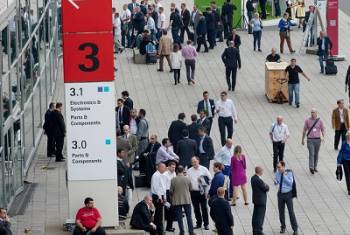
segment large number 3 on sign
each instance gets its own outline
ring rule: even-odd
[[[99,67],[99,65],[100,63],[98,58],[97,57],[99,50],[96,44],[88,42],[80,45],[78,49],[82,51],[84,51],[88,49],[86,48],[91,48],[91,49],[90,53],[85,56],[86,59],[91,61],[91,65],[87,66],[86,64],[79,64],[79,69],[84,72],[92,72],[96,71]]]

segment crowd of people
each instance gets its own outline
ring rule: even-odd
[[[249,205],[247,160],[247,156],[240,145],[234,143],[233,136],[238,119],[238,113],[234,102],[227,91],[222,91],[217,101],[209,97],[209,92],[204,91],[195,113],[191,114],[190,122],[186,122],[186,113],[179,113],[177,119],[170,123],[167,136],[161,138],[151,132],[145,109],[136,109],[128,91],[123,91],[115,109],[117,140],[117,160],[119,217],[124,220],[131,213],[130,224],[132,228],[145,230],[151,234],[163,235],[165,231],[174,232],[173,222],[178,222],[180,235],[185,234],[183,214],[186,216],[188,233],[192,235],[196,229],[203,228],[209,230],[210,216],[219,235],[233,234],[234,222],[231,207],[237,205],[241,188],[244,206]],[[151,5],[145,0],[140,4],[133,0],[119,13],[115,8],[113,16],[116,52],[122,52],[125,47],[138,48],[141,54],[157,53],[160,58],[158,72],[164,72],[164,57],[168,62],[170,71],[174,73],[174,85],[180,84],[180,70],[184,60],[188,85],[195,84],[195,69],[197,56],[203,44],[206,52],[215,47],[217,42],[226,40],[228,46],[222,54],[222,60],[225,65],[227,86],[229,91],[234,91],[236,86],[236,71],[241,68],[240,50],[241,40],[231,25],[235,6],[227,0],[220,12],[214,2],[203,13],[194,6],[191,13],[183,2],[178,10],[175,4],[171,4],[171,13],[168,21],[160,2],[156,0]],[[289,129],[282,116],[278,116],[276,121],[268,128],[273,152],[272,169],[275,175],[274,183],[278,189],[277,198],[281,233],[286,233],[285,208],[287,206],[294,235],[298,235],[298,225],[293,206],[293,199],[297,197],[295,176],[293,170],[287,168],[284,157],[284,149],[290,134]],[[341,136],[342,143],[337,160],[337,173],[341,179],[343,168],[350,196],[350,139],[348,111],[344,106],[344,100],[339,100],[332,114],[332,124],[335,131],[334,149],[338,150]],[[318,153],[325,134],[325,128],[321,119],[317,117],[317,110],[313,108],[310,116],[305,120],[301,144],[306,144],[309,152],[309,170],[312,175],[318,172]],[[254,210],[252,217],[253,234],[262,235],[269,187],[262,178],[264,169],[257,165],[250,180]],[[62,103],[50,104],[45,121],[44,130],[48,137],[48,156],[56,156],[56,161],[63,161],[61,144],[64,139],[65,131],[63,119],[60,115]],[[85,234],[89,231],[93,234],[103,235],[102,219],[91,198],[86,198],[82,209],[77,214],[74,235]],[[289,66],[285,69],[289,90],[289,104],[293,105],[293,96],[296,107],[300,108],[299,89],[299,74],[310,80],[293,58]],[[253,49],[261,52],[261,41],[263,25],[255,5],[249,6],[253,1],[247,1],[247,10],[251,12],[249,21],[253,38]],[[287,41],[290,53],[294,53],[290,39],[290,29],[293,25],[288,10],[278,24],[280,39],[280,53],[283,53],[284,41]],[[323,62],[333,44],[322,31],[318,41],[321,73],[325,72]],[[147,196],[133,208],[132,213],[129,209],[132,201],[132,192],[137,185],[150,188]],[[221,146],[216,152],[210,133],[216,116]],[[272,48],[271,53],[267,56],[266,61],[279,62],[281,58],[276,49]],[[262,19],[266,18],[265,1],[261,1]],[[192,207],[194,212],[194,221],[192,217]]]

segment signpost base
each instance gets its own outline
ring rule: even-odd
[[[118,217],[117,192],[117,184],[116,180],[97,180],[95,181],[68,181],[69,203],[69,215],[70,221],[75,218],[77,212],[80,208],[84,206],[83,202],[86,197],[90,197],[94,199],[95,206],[99,211],[102,217],[102,227],[114,227],[118,226]]]

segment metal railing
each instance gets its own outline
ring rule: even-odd
[[[45,0],[41,1],[37,0],[26,0],[24,4],[19,0],[15,0],[16,4],[15,15],[7,19],[7,26],[0,33],[0,105],[1,109],[0,122],[0,146],[2,150],[0,154],[0,187],[3,191],[0,195],[0,206],[6,206],[10,205],[14,197],[22,188],[24,178],[37,149],[42,133],[42,124],[45,112],[53,94],[59,70],[59,56],[61,52],[59,36],[60,25],[58,0]],[[38,7],[41,2],[42,7]]]

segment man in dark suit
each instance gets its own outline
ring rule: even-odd
[[[234,222],[232,213],[231,208],[227,200],[225,200],[225,189],[224,187],[220,187],[217,191],[217,198],[213,200],[213,201],[210,208],[210,215],[214,222],[217,230],[217,234],[220,235],[233,235],[233,230]]]
[[[200,127],[198,131],[199,135],[199,139],[197,143],[197,150],[198,154],[197,155],[199,158],[202,166],[205,166],[209,170],[210,160],[212,160],[215,154],[213,146],[213,142],[211,138],[210,137],[206,135],[206,131],[204,127]]]
[[[123,194],[124,196],[127,188],[128,187],[134,189],[133,181],[132,178],[132,174],[131,169],[127,162],[126,158],[126,154],[125,150],[121,149],[118,149],[117,152],[117,166],[118,182],[118,186],[122,187],[123,189]]]
[[[261,178],[263,174],[263,170],[261,167],[257,166],[255,169],[255,175],[251,177],[252,195],[253,202],[254,206],[254,209],[252,219],[253,235],[263,235],[263,226],[266,209],[267,193],[269,191],[269,187]]]
[[[186,123],[184,122],[185,116],[185,114],[184,113],[180,113],[179,115],[178,113],[178,120],[173,121],[170,126],[168,132],[168,137],[173,146],[174,150],[176,150],[176,146],[178,141],[182,138],[182,130],[186,129]]]
[[[199,115],[200,117],[198,121],[197,122],[200,126],[205,128],[206,132],[208,135],[209,137],[209,134],[208,129],[209,131],[211,127],[211,123],[210,121],[206,116],[205,111],[200,111]]]
[[[228,48],[226,48],[221,57],[226,69],[226,79],[229,92],[230,90],[234,91],[235,89],[236,82],[237,66],[240,70],[241,66],[241,61],[240,54],[238,49],[234,47],[234,42],[231,41]],[[232,77],[231,79],[231,75],[232,73]],[[232,83],[231,81],[232,78]]]
[[[324,73],[324,61],[327,61],[329,53],[333,46],[331,41],[325,32],[321,31],[320,33],[320,37],[317,38],[318,52],[319,60],[321,71],[321,73]]]
[[[0,234],[3,235],[12,235],[11,226],[11,222],[10,224],[9,218],[7,214],[7,210],[4,208],[0,208]]]
[[[200,52],[201,46],[204,45],[205,51],[204,51],[205,53],[209,52],[209,50],[206,41],[207,28],[206,21],[205,17],[204,17],[202,12],[199,12],[199,20],[197,24],[196,31],[195,30],[197,37],[197,47],[196,51],[199,52]]]
[[[156,163],[155,165],[156,159],[156,155],[158,150],[161,146],[161,145],[157,140],[157,135],[153,134],[149,139],[149,143],[146,149],[139,155],[140,169],[140,174],[145,174],[146,176],[146,186],[150,188],[151,182],[151,178],[154,173],[155,173],[156,169]]]
[[[152,211],[150,210],[154,210],[154,206],[150,197],[151,196],[145,196],[143,201],[139,202],[134,208],[130,222],[131,227],[136,229],[140,229],[148,232],[152,235],[157,235],[156,226],[152,221]]]
[[[266,19],[266,4],[267,0],[259,0],[259,3],[261,11],[261,19]]]
[[[194,115],[191,115],[191,119],[192,123],[187,126],[187,127],[189,134],[189,138],[193,140],[197,141],[199,137],[198,133],[198,129],[200,126],[201,125],[197,123],[197,119],[198,119],[196,114],[192,114]]]
[[[205,113],[207,118],[210,122],[210,124],[207,130],[208,135],[210,135],[211,127],[213,122],[213,118],[215,114],[215,102],[214,100],[209,98],[209,93],[208,91],[204,91],[203,94],[203,100],[199,101],[197,107],[197,112],[199,115],[200,111],[204,110]]]
[[[227,38],[230,33],[231,33],[233,21],[233,11],[237,9],[236,6],[231,3],[231,0],[226,0],[226,1],[222,7],[221,15],[223,24],[224,26],[224,38]]]
[[[134,13],[132,17],[132,22],[134,30],[136,30],[136,35],[137,35],[141,34],[144,30],[145,23],[145,19],[144,15],[141,11],[139,6],[136,6],[135,10],[134,8]]]
[[[55,108],[55,103],[51,102],[49,105],[49,109],[46,111],[44,119],[44,126],[43,124],[44,134],[48,135],[47,136],[47,157],[53,157],[53,156],[55,153],[55,148],[54,135],[53,135],[51,126],[52,126],[51,114]]]
[[[207,7],[206,10],[205,16],[207,29],[207,37],[209,44],[209,48],[212,49],[213,49],[215,45],[216,35],[216,29],[215,31],[216,21],[215,16],[212,11],[211,7]]]
[[[56,162],[60,162],[64,161],[65,158],[64,158],[62,153],[64,144],[64,138],[66,134],[66,128],[64,120],[62,113],[62,103],[58,102],[55,108],[50,115],[50,116],[52,120],[52,128],[51,133],[53,133],[55,145],[56,153],[55,151],[56,158]]]
[[[123,91],[121,94],[124,101],[124,106],[128,107],[131,111],[133,108],[133,101],[129,96],[129,92],[127,91]]]
[[[190,11],[186,8],[186,4],[184,3],[182,3],[181,6],[181,14],[183,25],[182,29],[181,27],[180,36],[182,44],[184,41],[184,35],[186,31],[187,35],[187,36],[189,40],[193,40],[194,39],[190,36],[191,34],[191,33],[189,29],[190,19],[191,21],[191,15]]]
[[[248,22],[251,22],[252,18],[253,20],[253,15],[255,11],[254,5],[253,4],[253,0],[247,0],[246,5],[246,9],[248,18]],[[252,28],[251,24],[248,24],[248,34],[252,34]]]
[[[197,144],[195,140],[189,138],[189,133],[187,129],[184,129],[182,133],[183,137],[182,139],[178,141],[176,151],[175,151],[178,156],[179,156],[179,165],[190,168],[191,166],[191,158],[196,155],[197,149]]]
[[[120,98],[120,99],[117,100],[117,106],[115,112],[116,110],[117,127],[120,132],[120,134],[124,134],[123,131],[123,126],[125,125],[129,125],[130,115],[130,109],[126,106],[124,104],[124,100]]]

